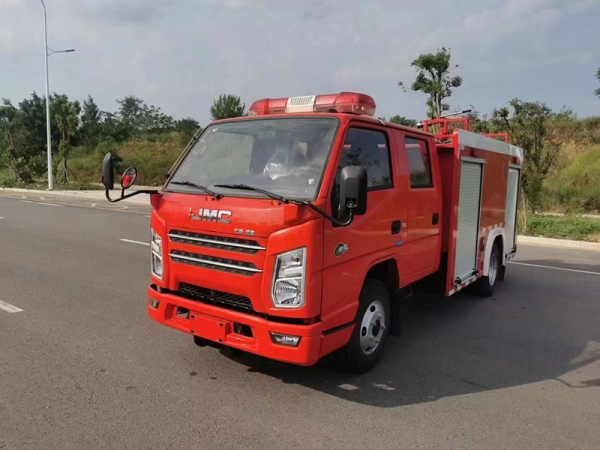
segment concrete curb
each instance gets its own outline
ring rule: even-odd
[[[524,236],[520,235],[517,238],[517,243],[519,244],[536,245],[552,247],[578,249],[590,251],[596,251],[600,252],[600,243],[570,240],[556,239],[541,237]]]
[[[78,191],[65,191],[55,190],[51,191],[45,190],[20,189],[16,188],[0,188],[0,192],[11,192],[48,198],[53,197],[66,197],[93,200],[100,202],[107,202],[104,191],[102,190]],[[149,196],[141,193],[140,195],[130,199],[123,200],[124,203],[146,205],[150,206]],[[121,190],[112,190],[110,193],[112,198],[119,198],[121,194]],[[126,194],[133,192],[135,190],[126,190]]]

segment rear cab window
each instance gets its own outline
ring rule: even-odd
[[[410,179],[410,184],[412,189],[433,188],[433,179],[432,175],[430,150],[428,141],[422,138],[406,135],[404,138],[404,142],[407,156]]]

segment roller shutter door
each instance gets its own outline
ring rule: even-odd
[[[462,162],[459,203],[455,268],[455,278],[464,281],[472,276],[476,270],[477,254],[477,243],[480,219],[480,212],[481,192],[483,168],[482,164],[464,161]]]

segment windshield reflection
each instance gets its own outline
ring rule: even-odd
[[[192,186],[175,185],[174,182],[194,183],[219,192],[227,192],[227,196],[263,196],[255,192],[230,190],[214,186],[221,184],[243,184],[263,189],[291,199],[314,199],[321,182],[325,166],[338,126],[338,120],[334,118],[295,118],[255,119],[216,124],[209,127],[186,156],[171,178],[165,189],[171,190],[197,192]]]

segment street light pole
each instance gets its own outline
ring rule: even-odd
[[[50,108],[49,87],[48,60],[47,26],[46,8],[43,0],[40,0],[43,6],[44,12],[44,43],[45,65],[46,96],[46,116],[47,138],[47,153],[48,175],[48,190],[53,190],[53,174],[51,142]]]
[[[48,47],[47,32],[47,18],[46,7],[44,1],[40,0],[43,6],[44,14],[44,43],[45,65],[46,96],[46,116],[47,138],[47,153],[48,175],[48,190],[53,190],[53,174],[51,142],[51,130],[50,107],[49,80],[48,61],[49,56],[54,53],[72,52],[76,51],[73,49],[58,51],[54,51]]]

